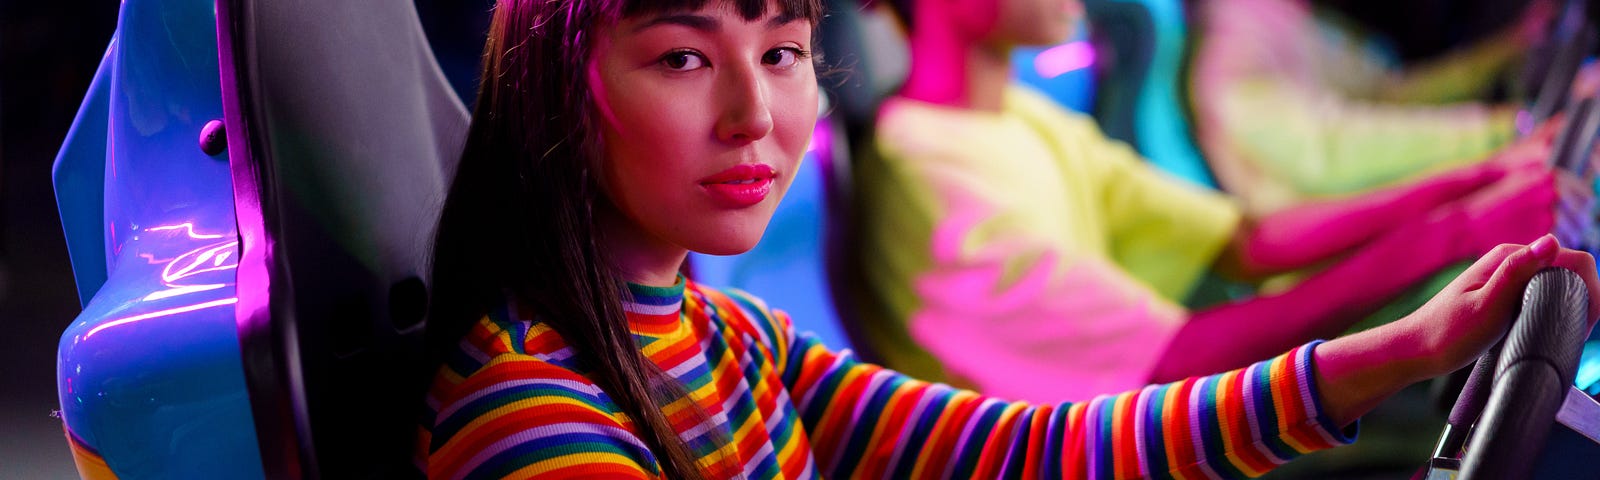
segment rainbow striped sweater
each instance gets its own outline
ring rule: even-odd
[[[663,410],[712,478],[1206,478],[1256,476],[1301,454],[1353,441],[1323,415],[1311,374],[1312,343],[1240,370],[1071,403],[1040,405],[1008,401],[913,379],[829,350],[808,334],[794,332],[786,315],[741,292],[716,290],[682,280],[672,288],[633,286],[627,316],[643,352],[684,385],[688,395]],[[510,306],[488,314],[465,336],[454,359],[440,369],[426,401],[432,422],[422,423],[417,458],[430,478],[658,478],[657,460],[634,433],[631,421],[585,373],[556,332]],[[692,399],[705,413],[696,415],[687,402]]]

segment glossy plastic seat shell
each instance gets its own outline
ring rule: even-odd
[[[117,32],[54,168],[57,196],[85,309],[63,334],[58,352],[58,389],[64,420],[84,477],[157,478],[261,478],[262,470],[244,382],[233,311],[238,247],[228,166],[225,156],[208,156],[199,149],[199,133],[206,122],[222,118],[212,2],[201,0],[127,0],[122,3]]]

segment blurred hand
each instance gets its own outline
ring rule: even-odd
[[[1431,192],[1445,193],[1450,200],[1462,198],[1477,190],[1492,186],[1506,177],[1518,175],[1522,172],[1536,172],[1547,168],[1553,145],[1554,136],[1558,130],[1560,118],[1558,117],[1536,129],[1529,135],[1501,149],[1484,161],[1440,173],[1421,180],[1417,185],[1428,184]]]
[[[1551,231],[1555,225],[1558,199],[1556,175],[1548,167],[1536,166],[1510,172],[1502,179],[1473,193],[1460,201],[1441,207],[1445,214],[1459,224],[1455,225],[1461,234],[1456,243],[1464,256],[1475,256],[1503,243],[1527,243]]]
[[[1569,97],[1574,101],[1586,98],[1593,98],[1600,90],[1600,63],[1592,62],[1588,62],[1581,66],[1574,78],[1569,91]]]
[[[1581,180],[1569,174],[1557,174],[1549,165],[1555,137],[1567,122],[1558,114],[1537,127],[1531,134],[1504,148],[1482,163],[1446,175],[1459,175],[1486,181],[1484,185],[1456,201],[1438,208],[1434,213],[1435,219],[1455,228],[1458,233],[1454,245],[1461,256],[1477,256],[1502,243],[1527,243],[1559,226],[1580,231],[1593,200]]]

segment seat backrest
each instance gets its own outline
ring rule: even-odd
[[[865,2],[858,0],[823,0],[828,14],[818,26],[817,33],[823,64],[819,72],[819,82],[830,98],[830,109],[836,120],[842,123],[846,135],[852,138],[868,136],[880,103],[900,86],[909,68],[909,57],[904,35],[885,2]]]
[[[227,0],[217,2],[223,90],[242,250],[239,274],[238,325],[256,423],[260,427],[262,457],[269,477],[356,478],[415,475],[410,453],[426,377],[422,339],[433,234],[446,188],[465,138],[469,115],[440,72],[411,1],[331,2],[316,0]]]
[[[1096,95],[1096,72],[1097,52],[1091,44],[1087,21],[1079,21],[1072,36],[1061,44],[1045,47],[1025,47],[1015,49],[1012,55],[1012,74],[1015,81],[1033,87],[1062,106],[1077,112],[1092,114]]]
[[[1128,142],[1155,165],[1170,173],[1200,185],[1217,188],[1216,183],[1193,140],[1184,93],[1184,69],[1189,41],[1183,0],[1085,0],[1086,11],[1099,52],[1116,56],[1102,72],[1094,115],[1105,132],[1111,137]]]

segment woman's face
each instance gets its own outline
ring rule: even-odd
[[[602,185],[625,231],[607,234],[638,237],[621,239],[623,243],[715,254],[737,254],[754,247],[799,167],[818,113],[817,83],[810,55],[811,25],[807,19],[785,17],[778,6],[770,3],[761,19],[745,20],[729,2],[712,1],[702,10],[669,12],[628,18],[599,31],[589,74],[606,157],[602,166]]]

